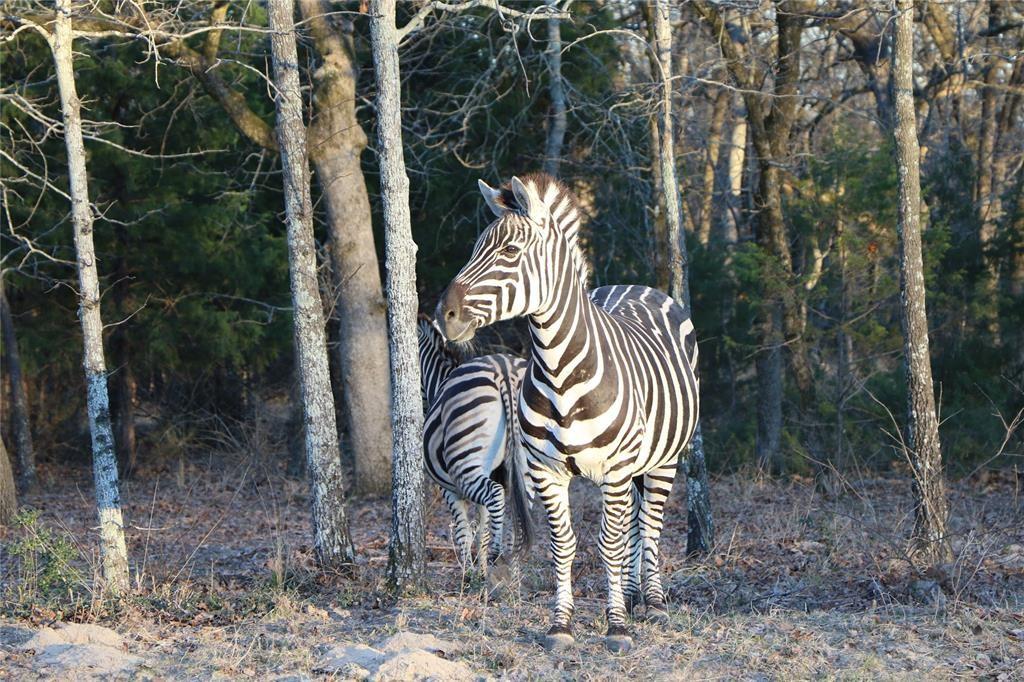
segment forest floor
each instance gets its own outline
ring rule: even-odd
[[[42,514],[27,527],[1,530],[0,679],[69,677],[67,671],[45,667],[24,643],[36,632],[61,622],[91,622],[114,629],[124,638],[120,648],[131,661],[122,677],[161,679],[359,677],[359,669],[330,667],[331,647],[343,643],[376,643],[397,633],[425,633],[440,638],[439,653],[473,676],[521,679],[782,679],[807,678],[868,679],[1024,678],[1024,473],[991,470],[952,484],[950,504],[955,561],[933,575],[917,572],[905,552],[911,510],[907,479],[895,474],[853,483],[841,497],[823,498],[807,480],[761,481],[740,473],[713,480],[712,501],[717,517],[718,551],[698,561],[685,559],[685,501],[673,494],[662,544],[663,569],[672,604],[668,625],[634,622],[634,650],[614,656],[602,646],[604,581],[597,553],[598,506],[594,487],[574,483],[572,507],[580,544],[575,570],[577,646],[565,653],[548,653],[540,645],[553,595],[553,576],[540,546],[529,555],[517,587],[493,596],[477,581],[464,581],[448,541],[448,516],[435,490],[430,490],[429,592],[389,604],[382,591],[390,513],[387,500],[355,501],[348,510],[359,561],[356,578],[318,575],[312,564],[307,487],[254,456],[218,457],[144,472],[123,484],[123,495],[136,590],[118,606],[89,597],[97,541],[89,471],[43,467],[41,491],[21,500]]]

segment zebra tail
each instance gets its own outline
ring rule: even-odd
[[[509,390],[506,402],[506,422],[509,428],[506,436],[505,471],[506,475],[505,488],[510,499],[511,513],[517,528],[516,553],[523,555],[529,550],[534,541],[534,530],[532,525],[530,496],[526,481],[526,464],[521,443],[521,432],[516,402],[517,394],[516,390]]]

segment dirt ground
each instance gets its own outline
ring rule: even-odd
[[[1012,471],[985,472],[952,485],[950,505],[955,561],[936,573],[918,573],[904,551],[911,515],[907,480],[896,474],[852,483],[841,496],[825,499],[806,480],[758,481],[748,473],[713,480],[712,499],[717,519],[718,551],[698,561],[685,559],[685,501],[673,494],[662,544],[663,568],[672,603],[669,625],[634,624],[635,649],[625,655],[608,654],[602,643],[604,586],[597,550],[598,506],[594,487],[574,483],[572,507],[580,544],[575,569],[577,646],[557,655],[539,646],[553,596],[553,575],[541,546],[531,551],[517,586],[493,595],[480,580],[464,580],[448,541],[448,516],[435,490],[430,489],[430,592],[389,604],[382,590],[388,525],[388,501],[356,501],[349,508],[353,539],[360,555],[356,578],[319,575],[312,565],[306,485],[256,457],[216,457],[143,473],[122,486],[136,591],[118,606],[90,597],[96,535],[89,471],[42,468],[42,491],[21,501],[43,513],[30,527],[1,530],[0,679],[32,679],[59,676],[22,645],[33,634],[63,621],[88,622],[110,627],[122,636],[124,654],[141,663],[122,676],[146,679],[246,678],[295,679],[353,676],[351,671],[322,672],[325,652],[338,642],[371,643],[398,633],[429,633],[449,644],[440,655],[466,665],[475,676],[520,679],[950,679],[955,678],[1024,679],[1024,474]],[[24,549],[30,536],[51,544],[68,539],[69,567],[41,579],[46,551]]]

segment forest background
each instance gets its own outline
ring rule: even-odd
[[[888,3],[710,2],[682,2],[672,16],[674,140],[694,321],[701,340],[702,424],[708,465],[715,477],[752,471],[824,480],[831,491],[856,489],[857,481],[908,470],[901,426],[906,420],[897,228],[898,184],[892,139],[891,8]],[[78,7],[75,77],[83,108],[114,430],[121,475],[140,482],[165,473],[177,477],[239,444],[298,477],[305,466],[295,368],[280,160],[277,154],[266,9],[260,4],[200,3],[92,4]],[[594,286],[631,281],[669,290],[668,226],[659,166],[660,75],[651,53],[651,7],[644,2],[580,0],[570,3],[399,3],[403,135],[421,308],[428,313],[490,219],[474,187],[542,168],[557,173],[581,200]],[[1024,375],[1024,39],[1022,3],[980,0],[915,4],[914,96],[922,158],[922,219],[931,355],[945,466],[952,478],[966,480],[987,469],[1019,469]],[[23,489],[52,489],[66,473],[87,470],[90,451],[60,105],[48,45],[28,26],[47,4],[9,1],[4,8],[0,169],[3,196],[4,432]],[[372,500],[390,488],[389,383],[375,83],[366,4],[300,0],[298,48],[310,152],[319,269],[339,429],[350,492]],[[506,324],[484,339],[482,347],[524,352],[522,327]],[[554,34],[548,15],[564,12]]]

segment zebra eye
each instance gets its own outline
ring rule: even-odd
[[[517,255],[520,251],[519,247],[513,244],[508,244],[502,248],[501,253],[507,256],[513,256]]]

